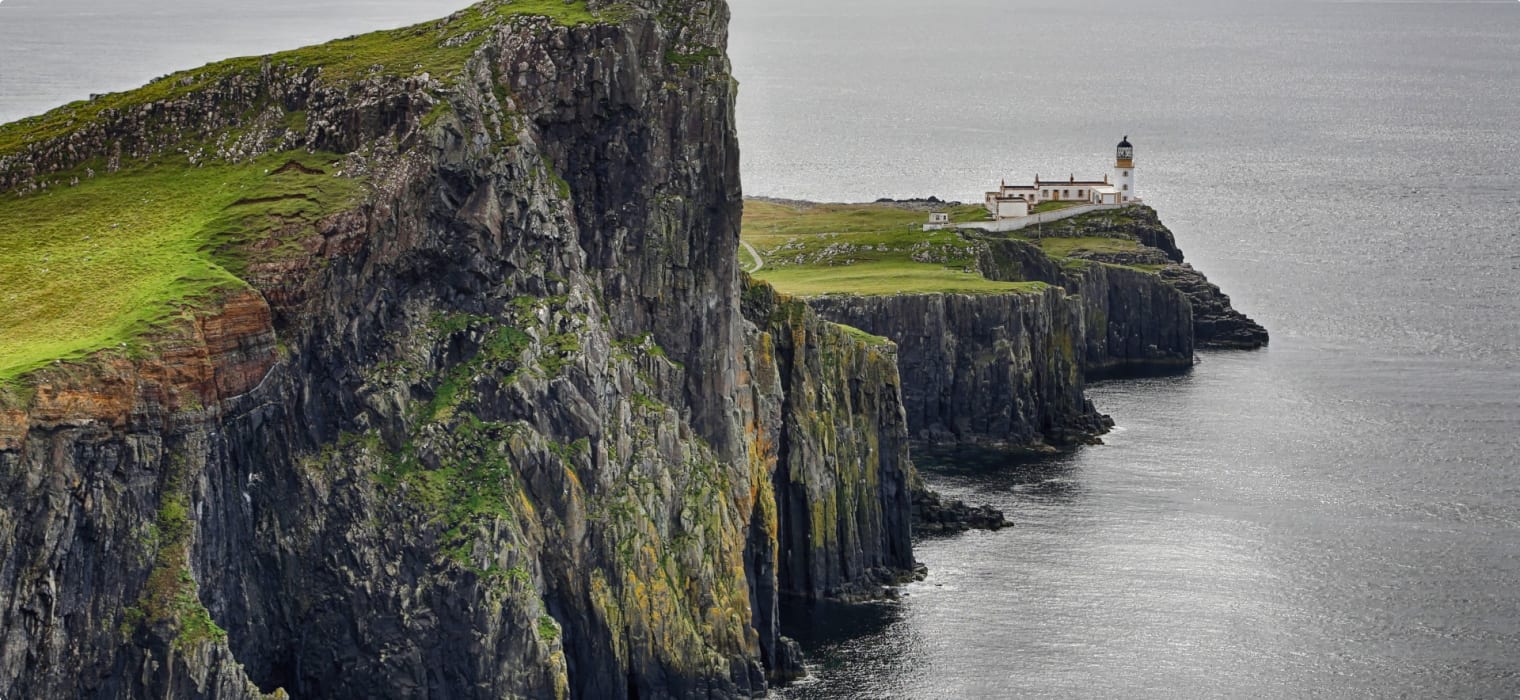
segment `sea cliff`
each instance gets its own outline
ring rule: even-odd
[[[1046,450],[1093,442],[1113,425],[1084,395],[1090,379],[1185,371],[1193,366],[1197,348],[1256,349],[1268,343],[1267,331],[1231,307],[1228,297],[1190,266],[1154,209],[1140,205],[1076,216],[1041,227],[1037,233],[987,234],[973,230],[921,231],[925,210],[945,211],[964,221],[984,216],[979,207],[922,201],[835,205],[751,199],[745,234],[759,245],[767,265],[761,275],[799,293],[824,317],[896,341],[910,434],[920,443]]]
[[[752,697],[801,671],[796,646],[779,634],[778,596],[857,598],[912,575],[907,434],[892,343],[825,323],[804,305],[743,284],[735,259],[741,205],[724,3],[695,0],[586,3],[486,2],[438,22],[268,57],[218,64],[0,128],[0,204],[14,212],[123,195],[82,244],[81,266],[130,243],[164,201],[183,208],[185,254],[209,271],[192,281],[173,271],[139,298],[152,315],[81,334],[67,348],[13,348],[0,396],[0,697],[42,697]],[[50,280],[49,293],[106,294],[91,280]],[[56,262],[61,243],[52,239],[25,253]],[[48,327],[48,317],[6,317],[12,328]],[[215,174],[226,186],[185,189]]]
[[[1084,326],[1080,307],[1056,287],[1037,292],[981,294],[934,293],[887,296],[834,295],[815,298],[808,302],[826,318],[891,338],[899,345],[899,368],[905,380],[902,393],[913,438],[928,443],[958,442],[1023,447],[1077,444],[1105,431],[1108,425],[1084,394],[1083,360]]]

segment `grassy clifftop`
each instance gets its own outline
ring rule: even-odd
[[[1155,273],[1169,263],[1162,251],[1149,248],[1131,232],[1135,224],[1130,210],[1089,214],[1014,233],[992,234],[957,230],[923,231],[928,210],[895,203],[829,204],[748,199],[744,213],[742,239],[761,258],[758,262],[747,248],[740,248],[741,264],[756,277],[789,294],[806,297],[839,294],[875,296],[909,293],[998,293],[1041,290],[1047,281],[1002,281],[985,276],[980,259],[986,242],[995,238],[1029,243],[1052,262],[1068,268],[1102,265]],[[955,205],[944,208],[954,224],[983,221],[986,213],[980,205]],[[998,278],[1009,279],[1006,269]]]
[[[247,288],[239,276],[255,244],[263,261],[307,254],[296,242],[315,233],[316,222],[325,214],[355,205],[362,191],[359,181],[334,176],[335,154],[277,153],[241,165],[216,164],[196,169],[164,164],[133,169],[25,197],[0,196],[0,316],[0,382],[56,359],[74,358],[95,350],[129,343],[157,325],[174,318],[179,309],[223,291]]]
[[[493,28],[519,17],[544,18],[559,26],[622,21],[632,10],[615,2],[593,12],[584,0],[488,0],[442,19],[399,29],[371,33],[264,57],[236,58],[164,77],[137,89],[68,105],[0,128],[0,225],[0,384],[53,361],[78,358],[106,348],[130,347],[146,334],[214,301],[219,294],[248,287],[241,277],[248,262],[274,262],[316,254],[309,244],[323,218],[355,208],[363,198],[364,181],[338,173],[343,154],[321,151],[329,141],[307,135],[308,112],[288,95],[291,85],[331,87],[330,96],[347,95],[354,81],[422,75],[448,81],[491,38]]]
[[[806,297],[837,293],[868,295],[941,292],[970,293],[993,293],[1033,290],[1043,286],[1039,283],[999,282],[986,279],[977,270],[977,245],[954,231],[924,232],[927,213],[888,204],[811,204],[750,200],[745,203],[742,238],[762,256],[763,264],[754,276],[789,294]],[[979,216],[980,206],[960,206],[951,213],[956,220],[974,220]]]

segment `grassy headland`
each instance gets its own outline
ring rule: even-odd
[[[808,204],[750,200],[745,203],[742,239],[754,246],[764,259],[764,268],[755,275],[783,292],[803,297],[835,293],[871,295],[938,292],[985,293],[1034,290],[1044,286],[1037,283],[999,282],[986,279],[977,271],[976,244],[954,231],[922,231],[928,213],[889,204]],[[951,209],[952,220],[960,222],[982,220],[986,212],[978,205],[963,205]]]
[[[742,237],[763,258],[763,267],[753,275],[785,293],[806,297],[833,294],[883,295],[938,292],[987,293],[1036,290],[1044,286],[1039,282],[990,281],[978,271],[979,236],[988,235],[1027,242],[1067,268],[1103,265],[1153,273],[1164,266],[1164,260],[1151,264],[1146,255],[1160,255],[1123,230],[1136,222],[1129,210],[1099,211],[1012,233],[988,234],[953,229],[924,232],[928,209],[896,203],[828,204],[766,200],[746,200]],[[981,205],[953,205],[939,210],[950,213],[952,224],[983,221],[989,218]],[[754,258],[743,245],[739,254],[744,270],[755,268]]]
[[[1120,238],[1096,237],[1065,237],[1045,236],[1041,237],[1015,236],[1037,244],[1048,255],[1058,258],[1067,258],[1081,252],[1106,254],[1139,252],[1143,246],[1135,240]]]

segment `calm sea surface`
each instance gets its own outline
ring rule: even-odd
[[[814,678],[785,693],[801,698],[1087,698],[1520,697],[1520,2],[1352,2],[920,0],[734,0],[734,47],[748,192],[835,201],[925,195],[972,200],[997,179],[1105,173],[1120,135],[1135,141],[1142,194],[1160,211],[1193,261],[1275,334],[1271,351],[1208,354],[1189,376],[1099,384],[1093,397],[1120,425],[1106,445],[1031,464],[967,455],[919,456],[938,488],[1007,510],[1014,529],[921,541],[918,554],[932,572],[899,603],[795,611],[794,631],[815,661]],[[466,2],[368,1],[3,0],[0,4],[0,122],[229,55],[260,53],[440,15]]]

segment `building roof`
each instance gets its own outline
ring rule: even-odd
[[[1119,148],[1132,148],[1132,145],[1129,141],[1126,134],[1118,145]]]
[[[1068,180],[1064,181],[1056,180],[1040,180],[1036,180],[1037,185],[1042,185],[1093,186],[1106,185],[1110,184],[1106,180],[1090,181],[1084,181]]]

